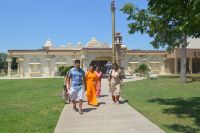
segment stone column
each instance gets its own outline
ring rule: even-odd
[[[20,77],[23,77],[23,71],[22,62],[20,62]]]
[[[176,61],[178,61],[176,57],[174,59],[174,74],[177,74],[178,72],[178,62]]]
[[[83,70],[86,72],[88,70],[89,64],[87,59],[84,59],[83,64]]]
[[[165,74],[166,73],[165,70],[165,62],[163,60],[162,69],[162,73]]]
[[[120,68],[122,71],[122,73],[121,74],[125,76],[125,68],[126,70],[125,66],[124,57],[120,57]]]
[[[18,62],[17,69],[17,76],[21,75],[20,74],[20,62],[18,60],[17,64]]]
[[[189,69],[191,75],[193,73],[192,68],[192,58],[190,58],[189,61]]]
[[[120,44],[115,44],[116,52],[116,62],[119,66],[120,69],[121,63],[121,48]]]
[[[23,72],[23,58],[19,58],[19,65],[18,63],[19,67],[18,65],[19,71],[19,75],[20,77],[24,77]]]
[[[81,59],[80,61],[81,65],[80,63],[81,66],[80,66],[83,70],[83,59]]]
[[[84,68],[84,61],[86,58],[85,54],[82,53],[80,57],[80,66],[83,70]]]
[[[162,63],[161,70],[162,75],[163,74],[167,73],[165,71],[165,64],[166,58],[164,57],[162,61],[163,61]]]
[[[52,77],[51,70],[51,60],[49,60],[48,65],[49,72],[49,76]]]
[[[52,60],[48,58],[46,59],[47,63],[47,77],[51,77],[51,72],[50,61]]]
[[[11,60],[12,62],[11,58],[7,58],[6,60],[8,63],[8,69],[7,73],[8,77],[11,77]]]

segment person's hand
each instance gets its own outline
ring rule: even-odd
[[[67,94],[70,95],[70,90],[71,89],[67,88]]]
[[[87,91],[87,86],[85,84],[84,89],[85,87],[84,92]]]

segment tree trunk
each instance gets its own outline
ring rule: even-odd
[[[186,55],[187,41],[187,36],[185,36],[183,40],[183,42],[181,48],[181,70],[180,79],[182,83],[186,83]]]

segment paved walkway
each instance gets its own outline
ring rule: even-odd
[[[87,105],[87,101],[83,103],[83,108],[84,113],[83,115],[79,115],[79,113],[72,110],[72,105],[66,104],[62,112],[56,127],[55,129],[55,133],[165,133],[161,129],[147,119],[131,107],[124,101],[122,99],[122,103],[120,105],[116,105],[112,103],[111,98],[109,95],[108,89],[107,80],[103,79],[102,82],[102,97],[99,98],[100,106],[98,107],[94,107]],[[124,81],[131,81],[134,79],[128,79]],[[138,80],[140,79],[136,79],[134,80]]]

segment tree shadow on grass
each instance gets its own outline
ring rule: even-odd
[[[195,133],[199,131],[200,131],[200,102],[200,97],[193,97],[189,99],[178,98],[170,99],[156,98],[148,100],[148,102],[155,103],[163,105],[172,105],[174,106],[163,110],[163,113],[170,114],[174,114],[178,116],[179,117],[185,118],[186,117],[192,118],[196,121],[195,122],[194,124],[199,127],[198,129],[189,126],[181,125],[173,124],[175,125],[165,125],[169,128],[177,131],[181,131],[187,133]]]
[[[177,124],[173,124],[171,125],[166,125],[166,127],[174,130],[179,132],[186,133],[198,133],[199,131],[199,129],[190,127],[191,126],[185,126]]]

